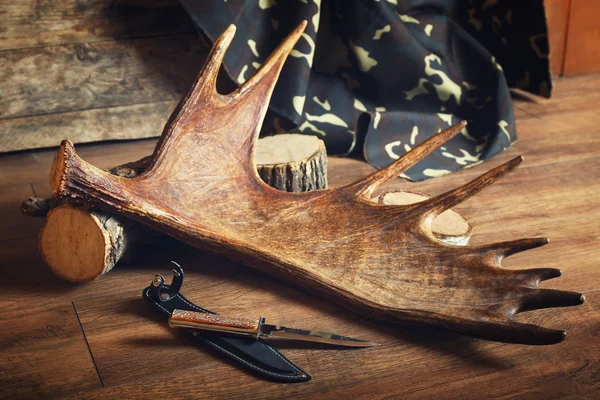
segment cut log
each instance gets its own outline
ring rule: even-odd
[[[109,214],[96,211],[88,211],[67,204],[63,204],[51,210],[48,214],[46,224],[40,233],[39,242],[40,251],[45,261],[52,271],[61,278],[76,282],[85,282],[90,281],[111,270],[114,266],[123,256],[134,240],[137,224],[122,218],[114,217]]]
[[[64,279],[76,282],[89,282],[110,271],[118,261],[135,255],[136,244],[156,241],[160,234],[120,216],[92,209],[82,204],[62,204],[57,198],[39,198],[31,197],[22,203],[22,213],[38,217],[47,216],[46,226],[40,231],[39,246],[41,254],[52,271]],[[323,141],[313,136],[294,134],[284,134],[258,140],[256,159],[258,173],[268,185],[286,191],[307,191],[327,188],[327,155]],[[139,160],[106,170],[117,177],[133,178],[145,171],[149,166],[152,157],[146,157]]]
[[[327,188],[327,156],[324,142],[316,137],[298,134],[286,134],[267,137],[258,140],[255,157],[258,173],[262,180],[271,186],[289,192],[303,192]]]

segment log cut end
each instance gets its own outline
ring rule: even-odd
[[[295,192],[303,192],[327,188],[327,155],[324,142],[316,137],[302,134],[283,134],[262,138],[257,142],[255,158],[258,173],[262,180],[269,185],[282,191]]]
[[[442,213],[433,220],[432,227],[432,233],[441,241],[449,244],[460,245],[467,245],[472,233],[472,228],[466,219],[455,211],[450,209]],[[429,196],[405,191],[395,191],[381,195],[378,202],[389,205],[405,205],[417,203],[429,199]]]
[[[65,204],[50,211],[46,224],[40,233],[39,243],[40,251],[45,261],[54,273],[64,279],[75,282],[88,282],[109,271],[124,251],[123,232],[111,228],[111,224],[103,221],[101,216]],[[122,243],[118,247],[112,246],[111,243]]]

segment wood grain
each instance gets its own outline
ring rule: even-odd
[[[182,358],[190,361],[197,351],[189,347],[187,355],[170,346],[169,339],[152,347],[166,364],[153,371],[148,367],[141,366],[132,345],[110,350],[109,343],[114,343],[118,334],[126,334],[125,342],[132,341],[136,331],[143,332],[141,325],[130,330],[118,329],[111,340],[107,325],[101,335],[92,335],[106,341],[97,347],[108,353],[101,359],[110,365],[110,370],[122,372],[115,381],[109,380],[108,387],[119,381],[124,383],[101,391],[86,393],[91,399],[118,394],[136,399],[146,393],[158,393],[162,390],[176,390],[180,397],[281,398],[285,397],[304,398],[405,398],[410,396],[418,398],[468,398],[497,397],[546,398],[567,395],[584,397],[600,390],[598,379],[598,364],[599,348],[595,345],[600,327],[600,314],[596,306],[582,307],[573,312],[562,310],[556,312],[538,311],[527,317],[533,320],[567,324],[571,329],[571,338],[558,346],[544,347],[510,346],[413,328],[391,329],[353,321],[351,316],[327,307],[323,309],[305,297],[290,303],[281,297],[270,300],[258,291],[246,291],[238,309],[252,310],[256,303],[243,300],[251,297],[265,302],[266,309],[283,317],[292,310],[296,311],[295,323],[309,324],[314,320],[352,335],[361,334],[379,342],[383,346],[355,351],[342,351],[305,347],[284,349],[285,356],[302,364],[315,378],[304,385],[282,385],[262,381],[233,368],[225,363],[210,359],[203,353],[199,355],[195,366],[186,363],[186,369],[178,373],[170,373],[157,381],[153,379],[135,380],[140,367],[148,374],[166,372],[171,363]],[[244,387],[243,392],[230,390],[224,385],[221,377],[235,375],[237,384]],[[590,297],[590,303],[597,305],[600,300],[597,292]],[[131,360],[135,368],[126,369],[125,360]],[[109,313],[112,309],[103,309],[102,313]],[[128,352],[122,355],[118,350]]]
[[[259,319],[250,319],[238,317],[233,317],[216,314],[211,314],[204,312],[197,312],[185,310],[178,310],[174,310],[169,318],[169,326],[172,328],[190,328],[205,329],[217,331],[232,332],[238,332],[254,336],[255,338],[259,333]]]
[[[41,303],[54,305],[98,295],[109,294],[113,297],[121,293],[146,287],[157,271],[169,272],[163,269],[175,258],[183,265],[203,271],[210,276],[214,276],[214,281],[209,280],[207,284],[214,282],[219,285],[228,279],[222,275],[239,275],[241,280],[251,273],[246,268],[242,268],[236,263],[215,254],[194,249],[173,240],[165,239],[157,245],[152,246],[153,251],[136,258],[135,262],[115,268],[113,272],[92,285],[75,284],[62,280],[51,272],[45,264],[37,248],[37,236],[27,238],[0,240],[0,263],[3,278],[12,283],[4,289],[6,296],[3,303],[3,310],[11,310],[34,306]],[[186,282],[193,278],[187,277]]]
[[[596,73],[600,72],[600,54],[592,49],[597,48],[600,37],[600,28],[598,25],[598,16],[600,12],[600,4],[594,0],[572,0],[571,3],[568,33],[565,54],[564,75],[571,75],[591,73]]]
[[[18,199],[24,195],[29,196],[33,195],[32,186],[27,183],[12,185],[0,186],[0,191],[2,194],[0,197],[0,241],[8,239],[32,236],[36,235],[41,227],[41,221],[30,223],[25,216],[21,215],[18,211],[20,207]]]
[[[486,189],[484,193],[470,199],[464,204],[458,205],[455,209],[469,221],[474,228],[474,233],[528,224],[540,219],[562,219],[568,217],[576,218],[591,213],[596,203],[594,195],[600,188],[598,177],[600,173],[600,166],[596,157],[571,161],[571,170],[564,170],[563,163],[553,163],[518,169],[519,172]],[[472,177],[454,173],[443,180],[434,180],[422,182],[416,184],[405,182],[399,180],[386,186],[382,190],[392,190],[401,189],[433,194],[445,191],[449,187],[455,187],[468,181]],[[525,202],[528,212],[524,215],[524,210],[515,203],[519,201]],[[502,215],[502,226],[498,226],[498,215]],[[573,171],[586,171],[586,173],[573,174]],[[535,187],[528,186],[535,182]]]
[[[586,111],[596,111],[600,105],[600,92],[597,87],[600,87],[600,74],[591,74],[593,75],[569,78],[569,85],[557,85],[553,92],[553,97],[550,99],[543,99],[535,97],[524,97],[519,99],[515,104],[520,108],[535,117],[552,116],[555,118],[565,117],[566,113],[576,113]],[[578,123],[578,118],[571,118],[572,123]],[[594,119],[588,117],[588,121],[593,121]]]
[[[0,60],[1,78],[3,82],[3,95],[0,101],[0,119],[13,118],[45,114],[173,100],[178,100],[188,88],[198,68],[204,60],[205,50],[198,37],[193,34],[129,40],[76,44],[28,49],[6,52]]]
[[[544,4],[548,33],[548,37],[550,49],[550,65],[551,71],[555,74],[563,75],[563,71],[567,33],[570,9],[572,0],[544,0]]]
[[[175,100],[155,103],[130,105],[65,112],[17,118],[0,119],[0,129],[4,132],[0,137],[0,149],[21,150],[35,148],[56,147],[56,135],[70,136],[76,143],[85,143],[108,140],[138,139],[159,136],[164,122],[173,111],[177,103]]]
[[[148,2],[133,0],[106,1],[102,0],[79,1],[73,0],[29,0],[16,2],[4,0],[0,3],[3,11],[3,28],[0,32],[0,50],[16,49],[75,43],[79,43],[183,33],[193,33],[195,29],[191,19],[176,0],[165,0]]]
[[[168,327],[166,319],[155,313],[139,295],[138,291],[124,293],[117,300],[112,296],[102,296],[75,302],[91,348],[106,386],[116,385],[151,375],[166,374],[180,364],[180,369],[203,368],[208,374],[212,368],[225,364],[228,370],[245,375],[233,364],[227,363],[222,356],[187,341],[179,331]],[[249,273],[230,279],[217,272],[221,279],[216,280],[212,273],[207,274],[201,269],[188,269],[183,291],[189,300],[202,305],[217,313],[227,312],[231,315],[256,315],[256,304],[261,304],[260,311],[278,323],[324,331],[335,331],[351,337],[374,337],[379,338],[390,337],[383,332],[390,329],[371,322],[355,324],[350,323],[354,318],[351,312],[341,309],[319,298],[309,297],[301,291],[290,287],[262,274]],[[307,362],[306,349],[321,349],[326,353],[332,351],[324,346],[293,343],[282,343],[283,348],[291,346],[286,353],[292,360],[301,364]],[[157,365],[148,364],[144,352],[153,347],[154,356],[164,361]],[[116,312],[127,314],[126,323],[122,325],[108,316]],[[194,283],[188,286],[190,276]],[[236,298],[235,302],[223,301]],[[290,313],[295,313],[291,320]]]
[[[55,133],[63,130],[80,143],[111,139],[117,140],[148,137],[159,135],[164,121],[188,86],[205,56],[206,50],[190,18],[176,0],[165,0],[151,3],[135,0],[121,0],[109,2],[101,0],[66,1],[41,0],[3,3],[3,28],[0,33],[0,77],[3,82],[3,92],[0,101],[0,152],[52,146]]]
[[[0,314],[0,322],[2,326],[2,333],[0,337],[0,376],[1,398],[23,398],[54,397],[102,387],[73,307],[69,302],[61,306],[51,307],[30,307],[24,310],[4,311]]]

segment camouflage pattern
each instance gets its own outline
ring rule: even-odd
[[[330,154],[345,155],[362,149],[367,160],[376,167],[384,167],[435,133],[463,119],[470,123],[462,133],[404,174],[409,179],[420,180],[441,175],[482,162],[511,145],[516,139],[515,123],[509,87],[515,87],[548,97],[551,90],[546,29],[542,0],[519,1],[497,0],[260,0],[256,1],[234,0],[183,0],[184,5],[204,36],[212,43],[231,23],[237,25],[237,34],[225,58],[225,69],[232,80],[240,84],[250,77],[286,35],[303,20],[309,21],[307,29],[286,63],[276,87],[262,133],[267,135],[291,131],[314,135],[324,140]]]

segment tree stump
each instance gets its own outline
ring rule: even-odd
[[[259,176],[269,185],[284,191],[293,192],[303,192],[327,188],[327,156],[324,142],[316,137],[298,134],[287,134],[267,137],[260,139],[257,145],[255,159]]]

